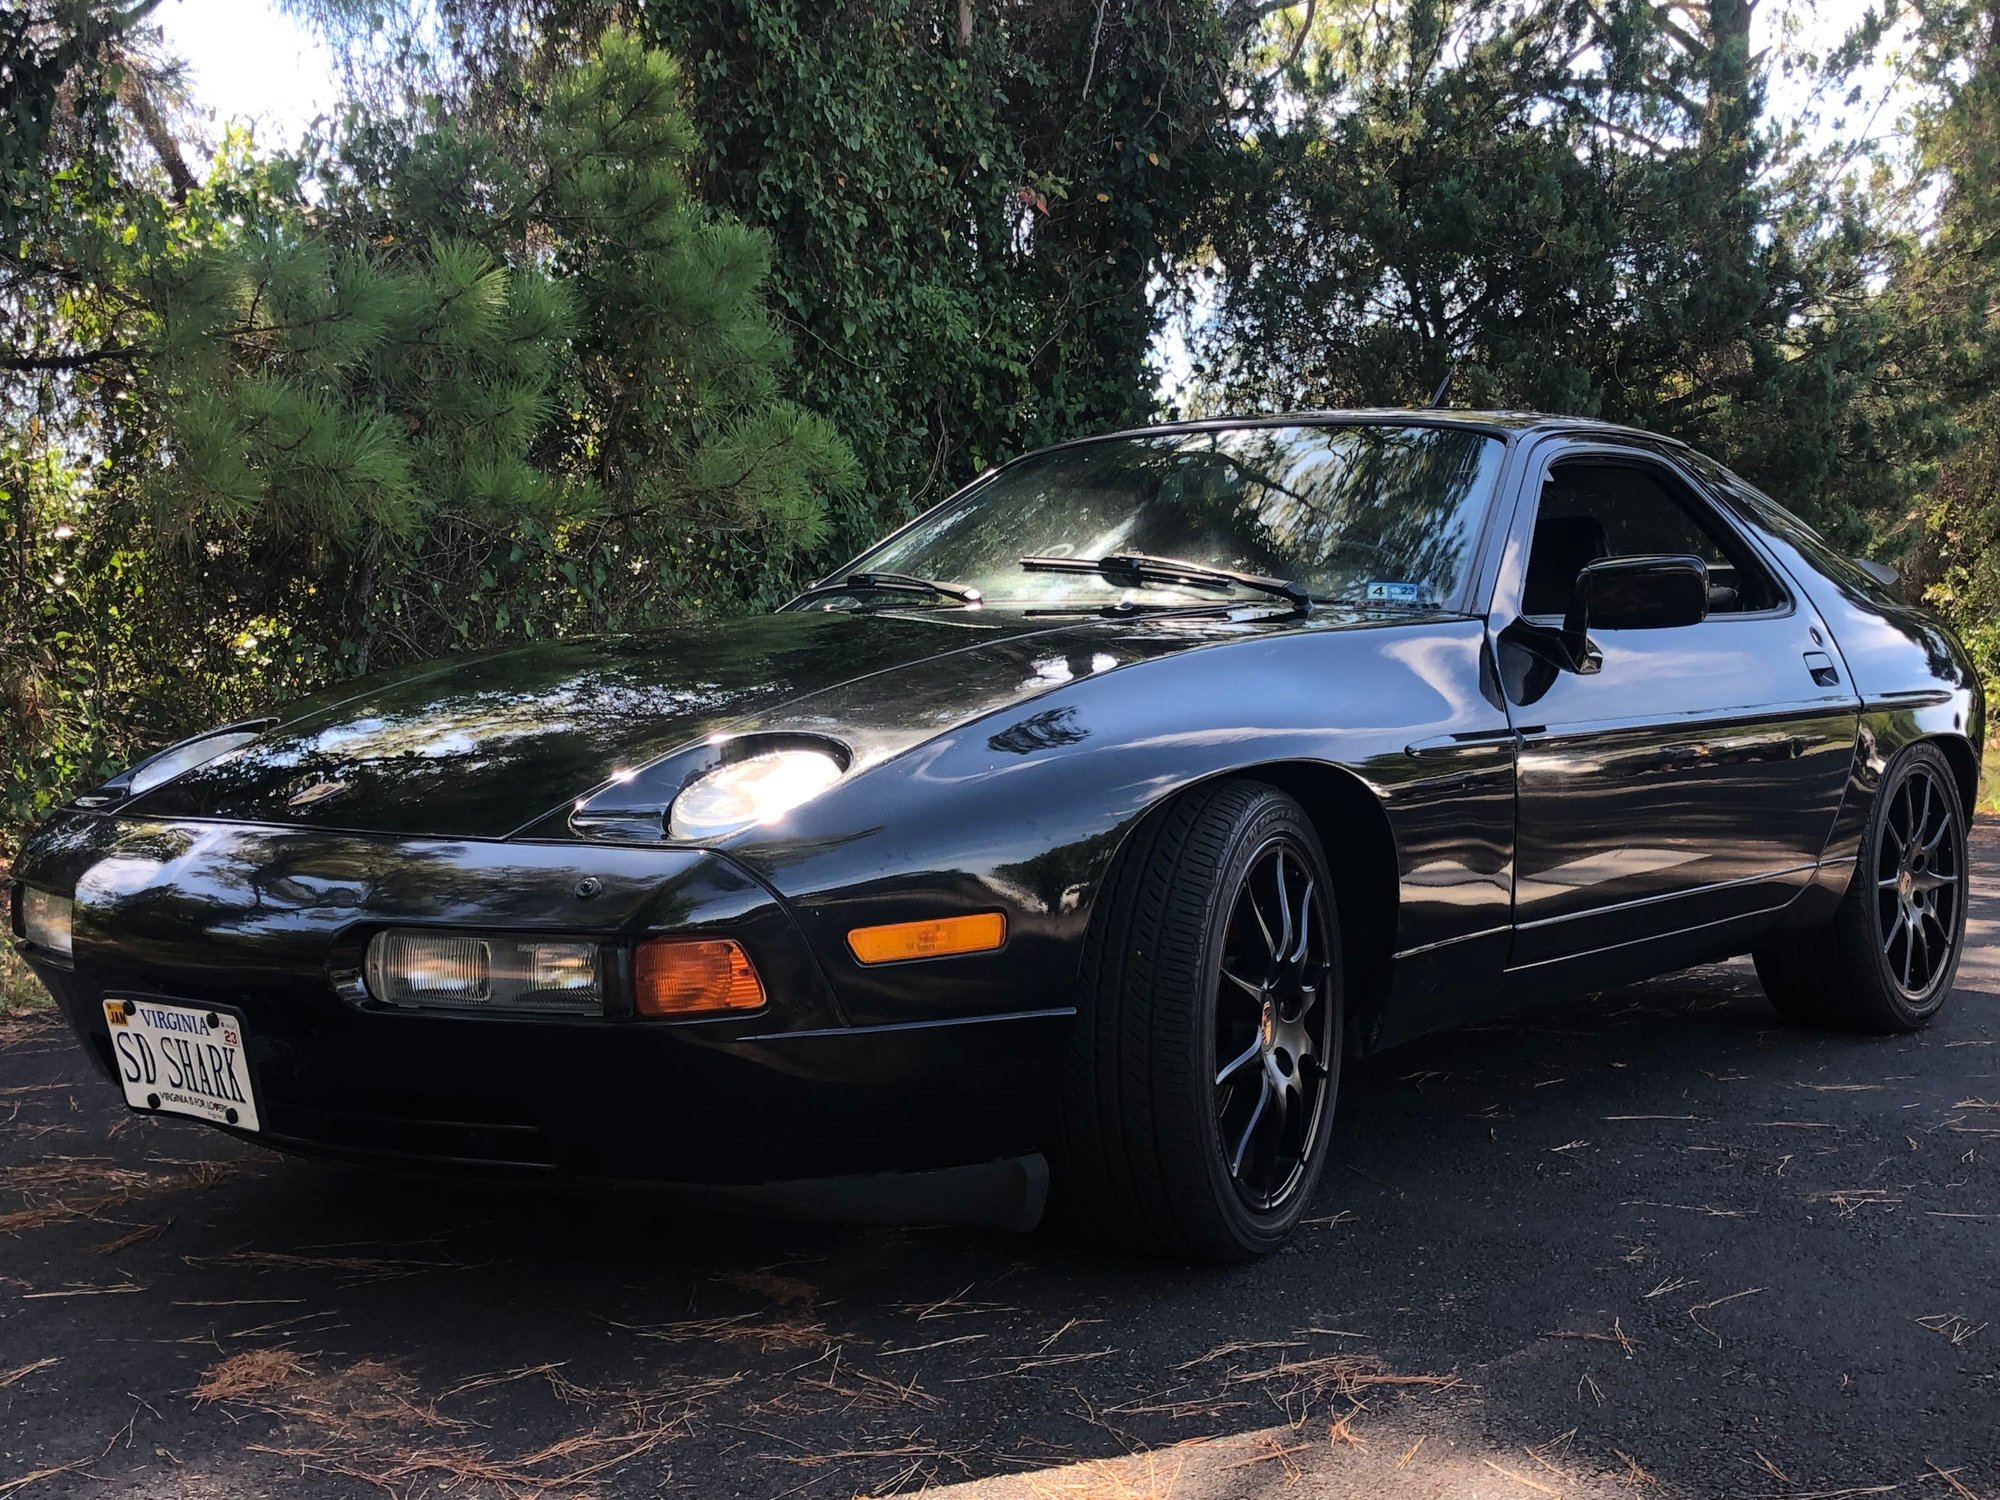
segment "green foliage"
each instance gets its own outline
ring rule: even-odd
[[[1868,294],[1887,264],[1822,155],[1781,138],[1760,119],[1761,79],[1748,54],[1750,9],[1736,0],[1670,11],[1644,0],[1528,0],[1518,6],[1423,0],[1392,10],[1346,0],[1323,6],[1288,70],[1295,106],[1251,136],[1209,225],[1217,311],[1197,341],[1197,401],[1210,407],[1422,403],[1451,370],[1453,403],[1560,411],[1637,423],[1711,448],[1851,544],[1907,499],[1919,438],[1892,403],[1862,404],[1882,365],[1885,331]],[[1872,462],[1892,443],[1910,460],[1899,467]]]
[[[709,197],[771,235],[775,296],[797,338],[801,396],[851,440],[868,477],[867,500],[839,518],[830,563],[993,463],[1049,441],[1143,418],[1150,409],[1149,345],[1160,318],[1147,289],[1187,248],[1186,228],[1230,146],[1225,70],[1247,22],[1210,0],[1093,8],[1053,2],[964,9],[971,30],[961,36],[959,7],[930,0],[832,8],[809,0],[671,0],[645,9],[649,35],[686,60],[706,147],[702,182]]]
[[[1919,167],[1938,192],[1935,218],[1903,261],[1881,300],[1899,331],[1908,379],[1950,420],[1957,444],[1921,497],[1925,545],[1912,559],[1932,601],[1953,619],[1985,676],[1991,701],[2000,702],[2000,0],[1965,0],[1920,11],[1910,62],[1932,85],[1913,132]]]
[[[233,140],[200,186],[175,205],[128,183],[63,231],[95,260],[86,285],[28,282],[59,349],[19,391],[62,418],[62,431],[11,427],[0,466],[11,540],[8,690],[17,706],[3,826],[140,745],[248,702],[372,666],[515,638],[642,625],[757,599],[786,586],[792,558],[826,538],[829,510],[853,502],[860,470],[832,423],[784,396],[789,344],[764,308],[769,240],[703,205],[688,183],[696,140],[669,57],[610,32],[587,61],[561,72],[520,140],[444,118],[382,130],[358,112],[315,160],[262,162]]]
[[[894,0],[870,6],[828,6],[812,0],[663,0],[637,9],[634,25],[686,63],[689,101],[703,140],[697,176],[704,198],[767,236],[774,304],[796,347],[796,396],[828,419],[854,449],[866,480],[852,505],[838,506],[814,565],[831,564],[988,465],[1047,441],[1142,418],[1151,411],[1149,349],[1165,309],[1152,290],[1192,246],[1192,222],[1265,88],[1232,68],[1267,7],[1230,0],[1097,7],[1072,0]],[[502,124],[569,38],[589,38],[622,8],[589,0],[456,4],[451,64],[412,64],[402,86],[415,96],[444,92],[458,111]],[[357,58],[391,53],[414,58],[428,36],[422,8],[377,0],[297,0]],[[546,45],[523,49],[522,25]]]

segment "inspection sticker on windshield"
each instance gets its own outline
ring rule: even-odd
[[[1422,602],[1420,586],[1414,583],[1386,581],[1369,581],[1366,586],[1366,597],[1369,603],[1383,603],[1396,605],[1419,606]]]
[[[244,1052],[242,1028],[239,1017],[203,1006],[168,1004],[148,999],[105,998],[103,1006],[123,1091],[130,1107],[152,1113],[172,1113],[251,1131],[261,1128]]]

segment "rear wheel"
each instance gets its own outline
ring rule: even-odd
[[[1062,1098],[1055,1190],[1066,1219],[1093,1239],[1154,1253],[1224,1260],[1248,1259],[1276,1248],[1298,1223],[1324,1165],[1340,1067],[1342,1015],[1337,917],[1331,876],[1312,824],[1291,797],[1261,782],[1228,781],[1187,794],[1143,825],[1116,865],[1085,948],[1083,997]]]
[[[1941,1008],[1955,977],[1965,931],[1968,863],[1965,819],[1954,775],[1941,750],[1920,743],[1903,750],[1886,768],[1859,852],[1854,878],[1836,911],[1821,925],[1775,933],[1754,955],[1758,974],[1775,1007],[1790,1021],[1880,1033],[1912,1032],[1926,1025]]]

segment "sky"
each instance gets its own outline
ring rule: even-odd
[[[212,142],[222,124],[234,119],[253,124],[258,141],[271,147],[293,144],[314,116],[332,106],[336,96],[333,57],[310,30],[266,0],[166,0],[154,17],[164,31],[169,50],[188,62],[190,89],[199,110],[215,117],[209,135]]]

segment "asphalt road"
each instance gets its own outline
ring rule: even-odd
[[[1858,1040],[1780,1029],[1744,964],[1703,970],[1420,1044],[1349,1070],[1336,1131],[1338,1160],[1296,1245],[1262,1265],[1222,1271],[1124,1263],[1045,1237],[678,1224],[647,1207],[543,1195],[444,1192],[257,1156],[196,1126],[132,1119],[47,1018],[0,1023],[0,1497],[650,1495],[843,1497],[938,1489],[959,1497],[1084,1497],[1688,1495],[2000,1495],[2000,829],[1983,829],[1974,947],[1943,1019],[1916,1039]]]

